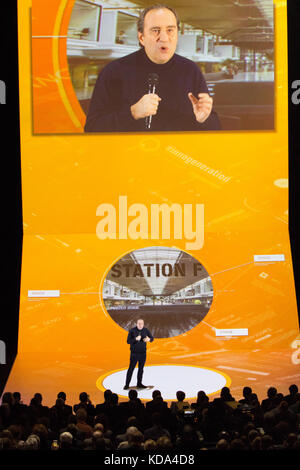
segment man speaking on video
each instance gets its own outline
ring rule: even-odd
[[[176,12],[170,7],[161,4],[148,7],[141,12],[138,22],[138,37],[141,47],[138,51],[109,63],[99,74],[92,97],[85,126],[85,132],[130,132],[157,131],[187,131],[220,130],[219,118],[212,108],[213,99],[209,96],[206,83],[202,73],[197,65],[190,60],[175,53],[178,41],[179,27],[179,21]]]
[[[142,382],[143,373],[144,365],[146,361],[146,348],[147,342],[152,342],[154,339],[152,335],[148,329],[144,325],[144,319],[138,319],[135,327],[129,330],[127,339],[127,343],[130,344],[130,364],[127,373],[126,378],[126,382],[124,388],[125,390],[129,388],[129,386],[135,366],[138,362],[137,385],[138,388],[148,388]]]

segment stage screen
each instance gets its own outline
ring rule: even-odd
[[[123,388],[129,361],[128,331],[142,317],[155,339],[148,344],[144,378],[147,389],[139,391],[139,398],[149,400],[154,388],[158,388],[166,400],[174,400],[178,389],[184,390],[188,399],[193,399],[201,389],[211,396],[218,396],[223,385],[229,386],[234,396],[241,397],[243,386],[250,385],[261,399],[269,386],[276,384],[286,392],[290,383],[299,383],[297,345],[300,337],[288,224],[288,85],[286,0],[234,2],[227,0],[200,0],[188,3],[170,0],[167,5],[176,8],[180,22],[176,53],[184,63],[193,63],[205,81],[220,123],[218,128],[195,127],[155,128],[163,101],[152,119],[153,128],[85,128],[94,90],[99,77],[129,55],[142,53],[137,36],[136,22],[140,10],[151,4],[147,1],[23,0],[18,3],[22,196],[24,232],[21,283],[18,355],[6,386],[7,391],[22,390],[23,400],[29,400],[37,390],[52,404],[61,388],[66,391],[69,402],[75,403],[80,392],[87,391],[94,402],[101,402],[105,388],[111,388],[123,400],[129,395]],[[160,74],[158,94],[164,88]],[[184,105],[193,109],[186,96]]]

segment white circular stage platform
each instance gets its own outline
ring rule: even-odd
[[[198,391],[202,390],[208,395],[218,392],[225,386],[229,386],[231,382],[230,378],[222,372],[213,369],[201,367],[177,365],[153,365],[144,367],[143,384],[148,387],[145,389],[140,389],[136,387],[137,381],[137,368],[135,368],[128,391],[123,389],[126,377],[127,369],[113,371],[98,378],[96,384],[98,389],[102,390],[109,389],[121,396],[128,397],[128,393],[130,389],[136,389],[138,392],[138,397],[145,400],[152,399],[152,392],[156,389],[160,390],[164,400],[176,400],[176,391],[180,390],[184,391],[186,395],[186,399],[196,398]]]

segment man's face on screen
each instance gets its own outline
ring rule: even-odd
[[[178,35],[178,29],[175,15],[169,10],[165,8],[159,9],[150,10],[146,15],[144,21],[144,31],[138,33],[139,41],[143,45],[148,58],[153,62],[159,64],[163,64],[169,61],[173,56],[177,47]]]
[[[137,328],[140,330],[142,330],[144,326],[144,321],[141,319],[140,318],[137,322]]]

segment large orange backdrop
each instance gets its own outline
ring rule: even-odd
[[[66,51],[66,37],[68,24],[74,0],[23,1],[19,3],[19,51],[22,184],[24,234],[20,307],[19,356],[32,357],[27,366],[28,371],[39,360],[39,368],[43,369],[43,359],[61,355],[66,363],[85,361],[79,372],[90,367],[90,389],[101,373],[127,366],[128,356],[126,333],[106,313],[100,294],[104,277],[111,264],[129,251],[153,245],[176,247],[185,251],[186,240],[99,240],[96,235],[96,208],[102,203],[118,204],[118,195],[127,195],[129,204],[138,202],[149,206],[156,203],[205,204],[204,247],[200,250],[190,251],[191,255],[202,263],[211,277],[214,290],[213,304],[204,321],[185,334],[172,338],[157,340],[149,346],[148,364],[203,364],[201,353],[270,351],[289,349],[299,330],[288,227],[288,114],[286,1],[275,1],[275,98],[276,110],[274,131],[175,133],[108,135],[82,135],[84,117],[69,78]],[[226,183],[176,155],[176,151],[219,171],[230,178]],[[232,338],[216,338],[214,328],[249,328],[249,336]],[[28,298],[28,290],[60,289],[60,296],[56,298]],[[284,254],[285,262],[254,263],[254,254]],[[88,363],[96,354],[98,358],[97,366]],[[10,384],[17,384],[13,371]]]

